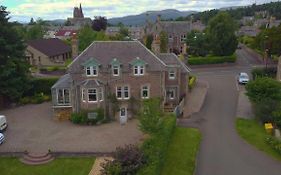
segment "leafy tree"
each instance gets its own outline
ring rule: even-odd
[[[94,41],[103,41],[108,40],[108,38],[103,31],[97,32],[98,31],[93,31],[91,27],[89,26],[85,26],[78,32],[79,46],[79,51],[83,51],[84,50]]]
[[[106,17],[99,16],[95,16],[95,18],[92,23],[92,29],[95,31],[101,31],[101,30],[105,31],[107,26],[107,21]]]
[[[27,30],[25,37],[27,37],[24,39],[29,40],[38,39],[43,38],[44,32],[45,34],[45,30],[43,26],[44,25],[39,24],[41,23],[35,23],[37,24],[33,25],[28,29]]]
[[[148,49],[151,50],[152,46],[153,39],[153,35],[147,35],[146,37],[145,44]]]
[[[129,36],[129,32],[128,28],[124,27],[126,26],[121,26],[119,32],[120,35],[124,37],[128,37]]]
[[[71,24],[70,20],[67,19],[64,24],[66,26],[71,26]]]
[[[9,22],[8,12],[6,11],[6,7],[0,5],[0,54],[0,96],[8,101],[15,101],[20,98],[25,91],[26,91],[29,86],[28,84],[29,80],[29,67],[25,57],[25,46],[23,40],[13,26],[13,23]]]
[[[187,34],[186,43],[188,47],[188,52],[190,55],[199,56],[206,56],[208,53],[208,44],[207,39],[205,33],[199,32],[194,30]]]
[[[236,24],[235,22],[228,13],[224,12],[220,12],[220,13],[210,20],[207,27],[207,35],[208,41],[210,45],[210,49],[211,49],[214,55],[222,56],[231,55],[234,53],[237,47],[238,42],[236,36],[235,37]]]
[[[166,32],[162,31],[160,33],[160,53],[167,53],[168,45],[168,36]]]

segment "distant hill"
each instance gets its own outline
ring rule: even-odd
[[[154,21],[156,20],[158,15],[160,14],[161,15],[161,19],[167,20],[169,19],[173,19],[173,20],[179,17],[185,17],[191,14],[196,13],[198,12],[194,11],[180,11],[173,9],[166,9],[168,10],[156,11],[149,11],[142,13],[138,15],[124,16],[125,17],[114,18],[108,19],[108,23],[113,24],[111,25],[116,25],[120,22],[128,26],[140,26],[144,25],[148,14],[148,18],[150,21]]]

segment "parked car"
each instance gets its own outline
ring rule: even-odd
[[[241,84],[247,84],[249,81],[249,77],[247,73],[243,72],[239,73],[238,79],[238,83]]]
[[[6,118],[4,115],[0,115],[0,132],[4,131],[7,127],[8,126]]]
[[[5,138],[3,134],[1,132],[0,134],[0,145],[4,142]]]

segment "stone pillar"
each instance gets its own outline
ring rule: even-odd
[[[72,37],[71,43],[72,51],[72,59],[75,59],[78,55],[78,42],[77,35],[75,32]]]

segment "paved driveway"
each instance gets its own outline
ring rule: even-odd
[[[252,55],[243,50],[237,51],[238,59],[237,64],[233,66],[223,67],[215,67],[209,68],[193,69],[194,72],[201,80],[208,81],[209,87],[205,102],[200,112],[194,115],[189,119],[181,121],[180,124],[183,126],[199,127],[203,135],[197,160],[196,175],[281,175],[281,163],[268,156],[247,143],[236,133],[235,126],[235,121],[237,113],[237,105],[239,93],[243,93],[244,89],[243,87],[237,84],[236,79],[238,72],[248,72],[249,74],[253,66],[257,63]]]
[[[132,120],[128,122],[128,124],[122,126],[117,122],[115,122],[98,126],[85,126],[75,125],[68,121],[62,122],[53,120],[51,106],[50,102],[37,105],[28,105],[4,111],[0,111],[0,113],[6,115],[9,125],[7,131],[5,132],[6,142],[0,146],[0,152],[30,151],[35,152],[45,152],[49,149],[53,151],[76,152],[109,152],[114,151],[117,146],[121,146],[125,144],[132,144],[137,142],[141,139],[142,135],[137,126],[137,120]]]

